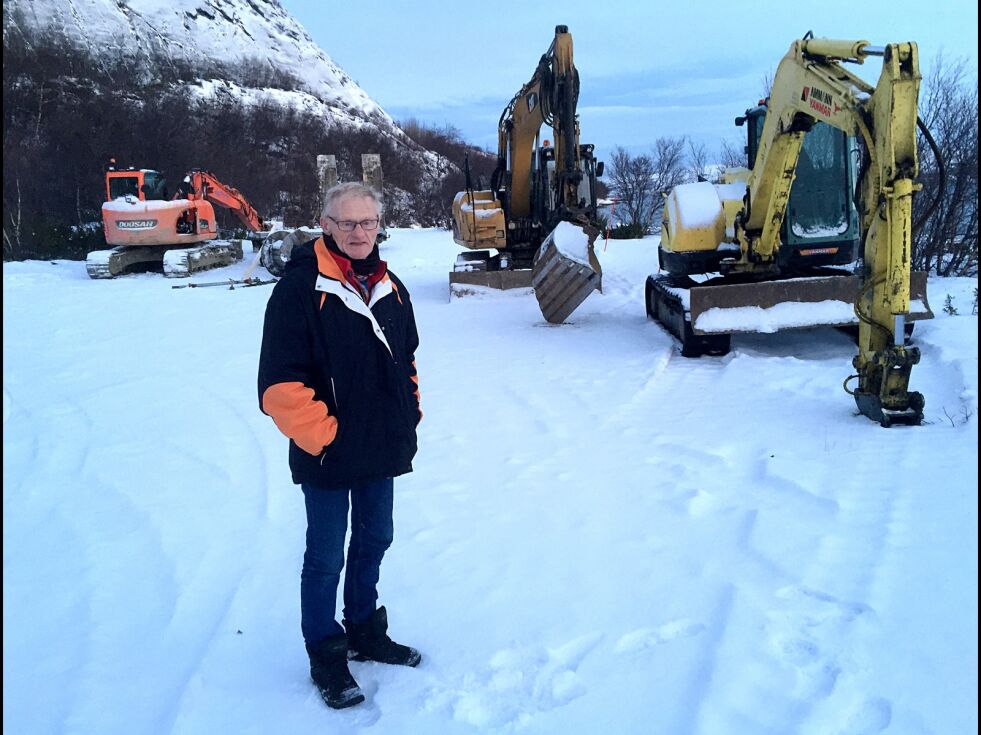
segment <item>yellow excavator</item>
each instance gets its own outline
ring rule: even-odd
[[[922,394],[908,390],[911,370],[921,357],[918,348],[906,344],[907,327],[913,320],[933,317],[926,302],[926,274],[911,272],[912,196],[919,189],[916,132],[920,76],[915,42],[873,46],[868,41],[823,40],[809,35],[794,42],[776,70],[753,168],[729,171],[719,185],[702,182],[677,186],[667,196],[664,209],[660,258],[662,273],[647,280],[647,311],[694,352],[726,352],[730,332],[858,323],[858,354],[852,361],[857,374],[845,380],[845,389],[854,396],[860,413],[884,425],[921,423],[924,404]],[[780,235],[806,135],[818,121],[827,124],[862,142],[863,159],[858,176],[856,196],[860,240],[863,253],[860,273],[789,267]],[[873,87],[844,67],[845,62],[860,64],[873,55],[884,61],[878,83]],[[769,326],[738,328],[738,319],[751,322],[764,314],[771,318]],[[718,271],[699,282],[692,277]],[[858,383],[853,391],[848,384],[857,377]]]
[[[595,161],[593,145],[579,143],[579,124],[576,112],[580,81],[573,59],[573,39],[566,26],[559,25],[549,49],[542,56],[531,80],[522,86],[503,111],[498,126],[498,162],[488,190],[474,190],[468,174],[467,189],[455,195],[453,206],[453,240],[474,252],[460,254],[450,278],[451,287],[464,291],[472,285],[501,288],[533,287],[543,314],[549,322],[562,323],[601,282],[601,269],[592,245],[599,232],[596,208],[596,177],[602,176],[603,164]],[[542,125],[552,128],[552,141],[540,139]]]

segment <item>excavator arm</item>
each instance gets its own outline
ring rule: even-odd
[[[578,124],[576,117],[579,84],[578,73],[574,65],[572,37],[565,26],[558,26],[552,43],[540,60],[532,79],[521,88],[502,113],[498,129],[498,166],[494,181],[500,186],[502,176],[508,176],[508,216],[512,219],[533,217],[532,171],[542,126],[551,126],[555,147],[555,176],[558,204],[554,221],[562,219],[562,213],[579,208],[578,189],[583,176],[578,141]]]
[[[867,56],[884,52],[873,48],[865,41],[832,41],[824,39],[805,39],[795,42],[780,63],[775,75],[757,155],[757,163],[747,180],[747,197],[744,208],[736,220],[737,236],[743,255],[743,270],[761,271],[772,265],[781,243],[780,232],[805,135],[817,121],[825,122],[852,136],[860,135],[865,103],[870,96],[888,94],[889,82],[877,90],[842,66],[840,60],[862,63]]]
[[[265,228],[263,219],[245,197],[235,188],[222,183],[211,172],[195,169],[187,174],[175,199],[184,196],[190,200],[198,199],[207,201],[232,211],[237,218],[248,231],[255,232],[262,232]]]
[[[917,105],[920,77],[916,44],[907,42],[873,48],[867,41],[841,41],[807,38],[794,43],[776,71],[756,165],[748,178],[745,206],[735,222],[743,270],[756,272],[774,266],[780,243],[780,232],[805,132],[819,119],[863,140],[867,158],[858,196],[864,252],[864,268],[856,312],[859,318],[859,353],[853,362],[860,382],[854,393],[860,412],[881,423],[918,423],[922,419],[923,397],[908,390],[909,372],[919,359],[919,349],[904,346],[905,323],[910,311],[912,195],[922,186],[914,181],[918,173],[916,141]],[[874,88],[843,67],[841,62],[863,63],[870,56],[883,57],[883,69]]]

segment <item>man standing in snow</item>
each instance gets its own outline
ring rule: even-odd
[[[307,520],[306,547],[301,575],[301,627],[310,661],[312,678],[330,708],[343,708],[363,702],[364,696],[348,669],[348,658],[416,667],[422,658],[417,650],[395,643],[387,635],[387,609],[376,606],[380,563],[393,538],[393,478],[411,471],[416,448],[416,427],[421,417],[414,354],[419,341],[408,291],[380,258],[376,241],[383,203],[373,189],[354,182],[336,185],[326,193],[321,221],[324,237],[293,249],[285,274],[272,292],[266,310],[258,376],[259,407],[290,440],[289,461],[293,481],[303,489]],[[343,565],[349,505],[352,519],[343,593],[343,628],[335,619],[337,590]]]

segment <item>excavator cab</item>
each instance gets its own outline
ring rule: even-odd
[[[159,172],[152,170],[143,170],[129,169],[120,171],[111,169],[106,172],[106,201],[111,201],[129,196],[142,201],[156,201],[168,199],[167,193],[166,180]]]
[[[781,269],[793,269],[850,264],[858,258],[859,230],[857,209],[854,202],[855,180],[855,160],[852,154],[856,149],[855,139],[828,124],[818,121],[805,136],[781,232],[782,247],[777,255]],[[747,163],[749,170],[754,168],[767,111],[767,103],[763,102],[736,119],[736,124],[747,126]]]
[[[579,145],[581,177],[578,184],[576,208],[576,212],[570,212],[568,207],[564,208],[557,198],[560,188],[556,180],[556,172],[555,149],[546,141],[538,148],[536,161],[531,170],[532,188],[532,209],[538,222],[549,222],[554,220],[553,226],[570,214],[577,218],[584,217],[591,222],[597,222],[597,204],[596,183],[597,177],[602,175],[603,163],[595,161],[594,144],[583,144]]]

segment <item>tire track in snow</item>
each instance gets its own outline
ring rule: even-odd
[[[642,380],[640,387],[633,391],[628,399],[623,401],[618,407],[604,418],[601,424],[601,431],[612,430],[626,430],[635,425],[638,414],[649,411],[661,403],[660,399],[663,394],[661,384],[662,377],[668,370],[674,358],[674,350],[672,346],[658,351],[652,357],[653,365]],[[643,419],[649,419],[651,414],[649,413]]]
[[[113,411],[111,397],[143,394],[143,378],[105,385],[86,396],[84,406],[67,401],[55,401],[59,434],[83,438],[100,437],[106,440],[96,448],[82,443],[59,442],[43,454],[45,462],[33,462],[26,482],[38,487],[64,481],[85,490],[84,496],[67,494],[68,502],[50,511],[67,528],[65,557],[79,559],[85,570],[78,577],[90,580],[79,587],[89,591],[84,607],[92,611],[87,624],[73,617],[70,627],[87,631],[83,638],[91,649],[81,659],[77,690],[81,692],[110,688],[104,694],[77,696],[68,720],[101,721],[109,732],[135,727],[141,731],[170,730],[179,716],[182,697],[227,618],[248,567],[244,555],[238,570],[227,568],[226,552],[197,532],[213,524],[199,490],[209,486],[233,489],[252,473],[243,467],[229,473],[209,454],[190,449],[185,442],[157,441],[156,452],[180,454],[181,465],[198,468],[172,478],[143,478],[139,470],[142,454],[157,435],[135,436],[124,425],[97,432],[100,423],[90,412],[126,415]],[[147,709],[145,726],[116,722],[111,712],[84,713],[94,703],[120,696],[157,703]],[[171,664],[149,676],[130,679],[121,685],[115,670],[119,662],[129,660],[132,649],[139,648],[147,660],[171,660]],[[213,416],[225,408],[236,417],[219,425],[249,425],[229,402],[197,397],[195,409]],[[251,528],[235,531],[254,542],[267,514],[266,487],[253,510]],[[184,541],[205,546],[192,569],[178,570],[176,564],[184,560]],[[107,629],[99,624],[99,620],[128,621],[124,628]],[[117,612],[120,606],[131,608],[131,615],[121,618]],[[254,431],[248,431],[254,447],[259,446]],[[111,530],[99,519],[114,519]],[[160,512],[169,504],[182,510]],[[258,451],[260,467],[264,469],[264,454]],[[154,691],[152,698],[142,693],[150,686]],[[189,492],[195,496],[188,505],[184,496]]]
[[[44,629],[69,638],[60,647],[45,640],[44,650],[59,650],[61,658],[73,650],[78,675],[71,677],[71,688],[58,690],[58,699],[64,721],[102,721],[110,733],[117,724],[111,712],[84,713],[105,697],[124,696],[129,687],[135,696],[146,680],[130,679],[120,683],[117,669],[121,661],[126,661],[133,648],[151,649],[158,633],[154,622],[167,618],[178,588],[171,568],[155,567],[149,575],[143,561],[166,559],[159,530],[150,515],[113,482],[102,482],[96,473],[90,437],[103,435],[93,429],[97,425],[85,407],[69,399],[54,399],[36,423],[57,426],[51,448],[42,448],[25,481],[32,486],[30,501],[40,523],[22,542],[23,549],[36,560],[27,566],[35,577],[30,584],[41,592],[40,600],[35,593],[30,613],[38,620],[47,620]],[[72,577],[78,582],[70,588],[60,588],[48,604],[43,603],[46,587],[42,582],[48,563],[58,566],[53,578]],[[50,492],[58,485],[72,486],[76,492]],[[127,622],[126,628],[106,627],[105,620],[115,627],[121,619]],[[121,617],[118,613],[120,606],[130,610],[132,615]],[[162,571],[155,584],[147,584],[153,573]],[[78,567],[74,574],[66,574],[62,566]],[[105,687],[111,692],[92,695]],[[45,669],[43,656],[38,669]]]
[[[656,482],[656,503],[648,513],[672,513],[673,535],[686,540],[685,548],[671,549],[662,562],[670,567],[691,568],[689,584],[709,590],[689,597],[703,601],[703,606],[689,611],[680,636],[698,636],[693,668],[675,674],[682,677],[674,694],[688,703],[677,708],[686,718],[684,722],[660,723],[676,732],[695,732],[702,713],[713,708],[713,685],[725,676],[726,663],[720,652],[743,592],[742,575],[748,574],[754,579],[785,573],[775,561],[751,549],[749,542],[758,517],[748,494],[740,487],[743,468],[726,453],[732,441],[713,419],[714,408],[725,402],[727,359],[709,358],[694,360],[679,358],[672,343],[635,394],[607,422],[613,430],[633,433],[632,444],[646,447],[642,462]],[[640,629],[621,638],[621,647],[629,647],[633,639],[653,640]],[[741,549],[743,558],[719,558],[714,549]],[[656,629],[655,642],[665,629],[675,633],[670,622]],[[719,483],[720,476],[733,478],[731,491]],[[620,456],[619,462],[628,462],[630,457]]]
[[[86,546],[73,530],[77,519],[59,504],[60,494],[51,487],[61,481],[76,482],[77,472],[62,478],[57,466],[62,457],[75,469],[85,456],[79,444],[60,440],[85,423],[72,407],[52,400],[30,411],[18,399],[19,388],[11,391],[4,385],[4,651],[14,660],[31,660],[31,668],[5,679],[5,721],[32,722],[42,730],[62,730],[80,701],[84,701],[79,680],[73,677],[55,691],[48,685],[64,668],[80,669],[90,657],[89,638],[80,633],[91,630],[88,586],[81,584],[66,590],[59,582],[66,575],[83,580],[85,567],[81,555]],[[40,437],[35,427],[56,425],[60,430]],[[32,712],[23,715],[18,710],[29,702]],[[59,417],[57,422],[47,420],[49,412]],[[16,517],[17,523],[5,523]]]
[[[891,549],[905,544],[904,536],[912,526],[905,520],[912,490],[902,483],[882,483],[883,468],[901,468],[904,463],[904,445],[897,440],[904,427],[885,431],[871,424],[862,432],[852,473],[853,480],[837,488],[836,498],[840,509],[832,532],[824,539],[811,567],[803,574],[804,586],[782,591],[784,597],[796,602],[797,631],[805,630],[815,647],[815,655],[825,669],[834,668],[835,678],[847,679],[848,687],[828,686],[827,702],[818,702],[801,724],[803,731],[816,733],[831,732],[873,734],[885,729],[891,720],[892,702],[875,692],[875,682],[868,680],[865,639],[877,626],[874,603],[883,577],[891,573],[888,564]]]
[[[708,544],[731,535],[732,543],[721,542],[721,548],[739,549],[739,558],[722,561],[705,556],[707,580],[733,579],[725,616],[709,626],[718,632],[718,645],[708,647],[698,675],[707,683],[702,688],[692,683],[692,726],[732,728],[737,723],[765,729],[767,716],[760,714],[760,708],[771,708],[770,721],[780,732],[779,723],[803,722],[809,714],[805,689],[811,697],[831,693],[840,667],[827,650],[798,634],[800,619],[774,617],[765,611],[773,608],[767,590],[800,588],[801,573],[783,561],[779,548],[761,548],[754,540],[758,524],[765,521],[770,528],[787,514],[806,513],[810,519],[823,517],[829,525],[839,517],[835,500],[816,494],[803,484],[769,472],[765,454],[752,448],[755,440],[741,426],[719,427],[713,416],[745,413],[737,405],[749,395],[744,388],[735,392],[730,384],[749,365],[743,364],[734,376],[729,375],[733,358],[704,358],[696,360],[671,360],[643,386],[623,412],[610,419],[637,427],[645,415],[659,430],[651,430],[650,453],[645,462],[671,477],[676,506],[687,511],[692,521],[693,548],[701,548],[699,528],[707,523],[716,537],[702,539]],[[738,636],[730,643],[724,639],[728,626],[760,625],[752,619],[767,621],[761,648],[765,660],[757,663],[750,673],[730,671],[728,646],[741,644]],[[770,687],[772,673],[788,668],[788,663],[797,676],[796,684],[778,677]],[[835,619],[839,606],[825,602],[827,620]],[[731,476],[732,493],[718,483],[719,476]],[[779,538],[780,534],[764,533],[763,539]],[[843,616],[845,623],[855,618]]]
[[[742,624],[759,626],[763,638],[752,651],[753,663],[736,678],[736,670],[730,671],[734,685],[713,693],[714,724],[744,722],[761,731],[834,732],[845,725],[843,712],[856,717],[855,708],[841,705],[840,699],[850,702],[855,692],[842,693],[839,680],[862,670],[861,639],[875,615],[867,600],[879,574],[897,499],[893,490],[876,490],[875,478],[883,461],[868,462],[869,452],[859,448],[842,456],[858,461],[850,483],[839,483],[830,498],[821,497],[802,485],[770,474],[762,458],[748,468],[747,477],[760,485],[762,510],[776,502],[777,521],[784,516],[793,530],[793,514],[807,514],[809,527],[824,531],[810,537],[794,537],[789,557],[807,560],[806,566],[772,579],[780,585],[774,590],[767,584],[743,585],[743,604],[738,613]],[[856,435],[876,443],[887,439],[879,427],[861,426]],[[840,458],[838,465],[824,467],[831,477],[841,477]],[[890,703],[877,697],[878,712]],[[777,534],[763,534],[773,544]],[[823,485],[820,476],[811,484]]]
[[[179,673],[180,683],[174,688],[177,693],[168,712],[166,731],[172,731],[180,720],[189,692],[194,691],[193,683],[201,678],[205,662],[212,651],[224,643],[224,635],[237,628],[232,622],[232,611],[243,592],[246,577],[257,575],[257,566],[250,562],[256,558],[261,565],[263,559],[276,555],[278,539],[270,529],[271,513],[269,486],[268,482],[261,484],[261,491],[254,499],[246,524],[238,523],[236,536],[250,539],[241,556],[237,569],[225,569],[227,556],[223,550],[217,552],[209,568],[202,562],[203,569],[196,569],[195,579],[183,586],[186,597],[193,600],[196,593],[209,599],[208,616],[197,626],[189,625],[179,612],[171,620],[167,633],[177,637],[189,630],[195,631],[194,640],[183,645],[187,655]],[[245,449],[232,457],[231,468],[227,473],[227,486],[232,489],[254,485],[247,481],[257,474],[269,478],[269,470],[265,449],[253,424],[254,417],[246,417],[239,408],[240,398],[230,399],[218,391],[208,393],[194,404],[213,419],[213,424],[224,427],[236,426],[241,428],[235,437],[223,437],[226,444]],[[285,438],[279,447],[283,457],[283,474],[287,475]],[[216,597],[208,593],[217,578],[222,584]],[[245,456],[259,467],[247,467],[236,459]],[[268,573],[275,574],[283,571],[270,569]],[[239,499],[236,494],[235,501],[237,507]],[[198,609],[195,601],[191,606]]]

